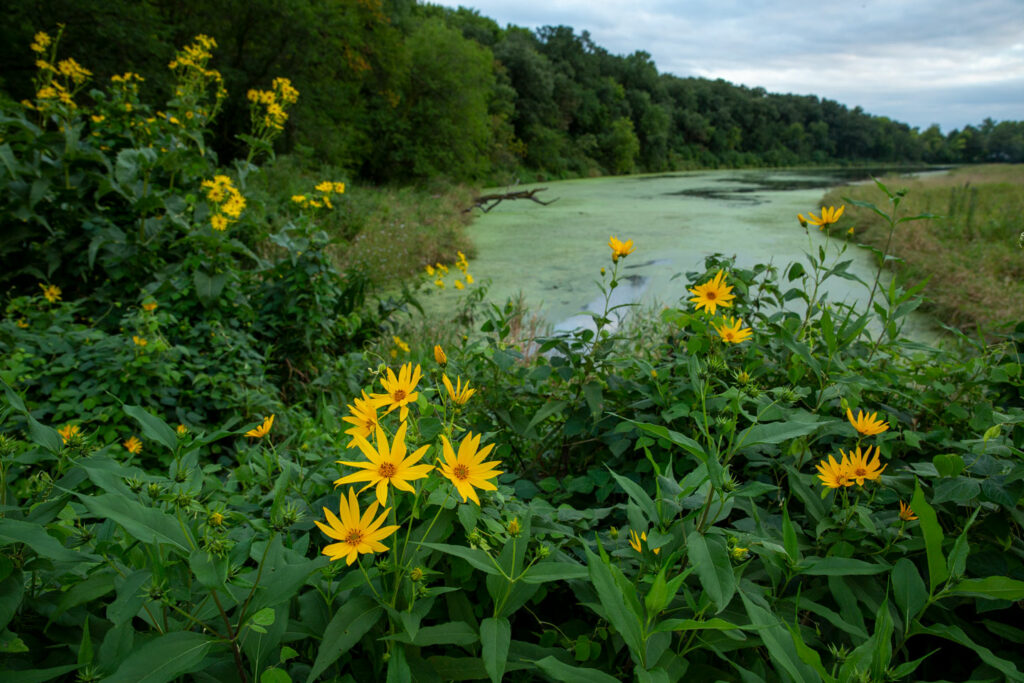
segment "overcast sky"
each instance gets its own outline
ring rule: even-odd
[[[593,42],[614,54],[629,54],[638,50],[649,52],[661,73],[715,78],[779,93],[815,94],[923,129],[937,122],[945,133],[991,116],[994,120],[1024,120],[1024,0],[777,0],[429,0],[434,4],[471,7],[504,27],[509,24],[531,28],[562,25],[589,31]]]

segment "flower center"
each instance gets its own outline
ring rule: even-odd
[[[405,390],[401,389],[398,389],[393,392],[392,399],[395,403],[400,402],[406,398],[407,394]]]
[[[345,538],[344,542],[349,545],[355,546],[360,544],[363,539],[363,534],[362,530],[358,529],[352,529]]]
[[[710,291],[706,292],[705,298],[709,300],[715,300],[717,296],[715,292],[713,291]]]
[[[854,472],[854,476],[857,477],[863,477],[867,475],[866,469],[858,467],[860,468],[855,469]]]
[[[462,464],[457,464],[452,470],[453,474],[456,478],[460,480],[464,480],[468,479],[469,475],[469,469],[466,465]]]
[[[385,462],[380,465],[378,470],[379,476],[383,478],[389,479],[396,475],[397,469],[393,463]]]

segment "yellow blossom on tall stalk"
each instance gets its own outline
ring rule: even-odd
[[[634,251],[633,241],[629,240],[622,242],[614,236],[610,236],[608,245],[612,251],[613,262],[617,262],[619,258],[627,256]]]
[[[847,476],[856,482],[858,486],[863,486],[865,480],[876,481],[880,478],[881,474],[887,466],[880,463],[880,450],[876,445],[873,459],[871,459],[871,449],[870,445],[863,453],[858,445],[855,450],[848,454],[839,449],[843,457],[843,462],[847,463],[846,468]]]
[[[419,462],[430,446],[424,445],[408,456],[405,441],[408,422],[403,422],[397,431],[389,447],[386,435],[378,425],[375,430],[377,447],[372,446],[364,437],[353,433],[353,440],[369,461],[366,462],[336,461],[342,464],[363,470],[334,481],[335,486],[359,482],[367,482],[359,492],[375,486],[378,501],[383,505],[387,502],[387,493],[389,485],[401,490],[414,493],[415,489],[407,482],[425,478],[434,467],[428,464]]]
[[[67,444],[72,438],[80,433],[80,429],[79,426],[68,423],[58,430],[58,432],[61,436],[64,444]]]
[[[435,345],[433,350],[435,361],[439,364],[444,366],[447,362],[447,358],[441,346],[439,345]]]
[[[834,207],[823,207],[821,209],[821,218],[817,217],[813,213],[809,213],[808,222],[817,226],[822,230],[828,225],[836,223],[844,212],[846,206],[841,206],[837,209]]]
[[[725,273],[720,269],[713,279],[688,290],[695,296],[688,301],[694,303],[697,310],[703,309],[708,313],[713,315],[719,306],[727,308],[732,306],[732,302],[735,297],[731,292],[733,287],[724,283]]]
[[[718,324],[713,324],[713,327],[724,342],[729,343],[737,344],[747,340],[752,334],[751,328],[742,328],[743,323],[742,318],[738,320],[730,317],[724,318],[722,322]]]
[[[861,434],[867,436],[873,436],[887,431],[889,427],[888,423],[877,419],[877,412],[869,414],[859,411],[855,419],[851,411],[848,407],[847,413],[847,417],[852,426]]]
[[[246,432],[245,436],[253,438],[261,438],[267,435],[271,430],[275,417],[272,413],[269,417],[265,418],[262,424]]]
[[[823,458],[816,466],[819,473],[818,476],[821,480],[823,486],[834,489],[851,486],[853,482],[847,471],[848,463],[844,457],[842,462],[837,463],[833,455],[829,455],[827,463]]]
[[[53,39],[46,33],[41,31],[35,34],[33,42],[30,47],[32,51],[39,53],[44,53],[51,44]]]
[[[153,301],[148,301],[141,306],[144,311],[149,312],[153,312],[158,306],[157,302]]]
[[[137,437],[133,435],[123,443],[124,448],[128,450],[131,454],[139,454],[142,449],[142,442]]]
[[[444,384],[453,403],[461,406],[468,402],[471,397],[477,390],[471,389],[468,380],[463,387],[460,377],[457,377],[457,381],[454,387],[446,374],[442,378]]]
[[[634,530],[630,530],[629,535],[629,545],[637,552],[642,554],[644,545],[647,545],[647,539],[646,532],[643,532],[638,536]],[[651,551],[656,555],[660,553],[660,548],[651,548]]]
[[[389,549],[380,542],[399,529],[398,525],[382,526],[391,508],[385,508],[379,517],[374,518],[378,507],[378,501],[373,501],[361,516],[355,492],[349,487],[347,501],[344,493],[340,496],[339,516],[335,516],[329,509],[323,508],[327,524],[314,520],[316,524],[325,535],[339,542],[326,546],[321,552],[333,561],[345,558],[347,565],[351,565],[361,554],[383,552]]]
[[[488,490],[496,490],[496,485],[490,481],[504,472],[494,469],[502,463],[498,461],[484,461],[495,445],[490,443],[482,449],[478,449],[481,436],[468,432],[460,444],[457,456],[447,437],[442,434],[442,439],[444,463],[439,466],[441,473],[451,481],[464,502],[470,499],[479,506],[480,502],[475,489]]]
[[[137,335],[133,335],[132,340],[135,345],[139,347],[143,347],[147,345],[148,341],[144,338]]]
[[[208,64],[217,45],[215,39],[200,33],[194,38],[194,42],[177,51],[175,57],[168,65],[174,72],[177,82],[175,90],[175,102],[180,110],[198,112],[208,119],[214,118],[227,95],[222,76],[219,71],[208,68]],[[213,91],[214,103],[210,111],[201,105],[211,87]]]
[[[43,295],[49,303],[55,303],[61,300],[62,290],[55,285],[48,285],[43,283],[39,283],[39,287],[43,290]]]
[[[347,422],[353,426],[344,432],[354,438],[347,444],[346,448],[351,448],[356,442],[354,437],[359,436],[366,439],[375,434],[375,430],[379,427],[379,423],[376,406],[373,400],[367,396],[365,390],[362,390],[362,398],[355,398],[353,404],[347,405],[350,415],[343,417],[343,421]]]
[[[393,341],[396,347],[400,350],[406,353],[410,353],[410,348],[408,344],[401,339],[401,338],[397,336],[393,336]]]
[[[899,502],[899,518],[904,521],[910,521],[917,520],[918,518],[910,506],[906,504],[901,500]]]
[[[184,437],[188,432],[188,427],[184,424],[179,423],[176,428],[176,433],[178,437]]]
[[[461,280],[455,280],[454,283],[455,288],[459,290],[463,290],[464,286]]]
[[[370,395],[377,407],[389,406],[384,414],[388,414],[396,409],[400,409],[400,419],[404,421],[408,413],[408,404],[417,400],[419,394],[415,390],[422,374],[420,367],[417,363],[414,370],[411,362],[402,366],[397,377],[391,368],[387,368],[387,376],[381,379],[381,383],[386,393],[380,394],[375,393]]]

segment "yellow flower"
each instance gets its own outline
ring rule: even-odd
[[[261,438],[267,435],[271,429],[276,415],[272,414],[264,420],[262,424],[246,432],[244,436],[256,438]]]
[[[752,335],[752,331],[749,327],[741,329],[743,323],[742,319],[738,320],[731,318],[725,318],[721,324],[713,324],[713,326],[724,342],[736,344],[747,340]]]
[[[611,235],[608,245],[612,250],[612,254],[613,262],[617,262],[620,257],[625,257],[634,251],[633,241],[629,240],[623,242]]]
[[[409,354],[410,350],[409,345],[405,342],[398,336],[393,336],[393,341],[397,348]]]
[[[454,285],[456,289],[460,290],[464,289],[464,286],[461,280],[454,280]]]
[[[445,462],[440,467],[441,473],[451,481],[464,502],[469,498],[479,506],[480,502],[475,489],[488,490],[496,490],[496,486],[490,481],[504,472],[495,469],[501,461],[484,461],[495,445],[490,443],[482,449],[478,449],[481,436],[467,432],[459,447],[457,456],[447,438],[442,434],[443,455]]]
[[[859,410],[856,419],[849,408],[847,411],[847,418],[854,428],[860,433],[866,436],[871,436],[876,435],[888,430],[889,426],[887,422],[877,420],[877,412],[868,415]]]
[[[517,536],[521,533],[522,529],[521,525],[517,517],[514,517],[508,524],[507,529],[510,535]]]
[[[637,552],[642,554],[643,550],[643,545],[647,542],[646,532],[644,532],[638,536],[635,531],[630,530],[629,541],[630,546]],[[660,553],[660,548],[651,548],[652,552],[656,555]]]
[[[207,521],[209,525],[215,527],[219,527],[224,524],[225,518],[223,514],[218,511],[214,511],[208,516]]]
[[[434,281],[434,285],[441,289],[445,289],[445,284],[443,280],[439,277],[438,279]]]
[[[347,406],[351,414],[341,419],[353,425],[345,433],[353,437],[369,438],[379,426],[376,405],[366,394],[364,389],[361,398],[355,398],[353,404]],[[347,444],[346,448],[350,448],[356,443],[354,438]]]
[[[408,422],[402,422],[389,448],[386,435],[379,426],[375,429],[377,446],[376,448],[360,435],[354,433],[353,440],[370,462],[337,461],[341,464],[362,469],[362,471],[340,478],[334,482],[336,486],[358,482],[368,482],[359,492],[376,485],[376,498],[382,505],[386,503],[389,484],[400,490],[414,493],[415,489],[407,482],[427,477],[433,466],[425,463],[417,464],[430,447],[425,445],[406,457],[407,450],[405,439]]]
[[[474,279],[472,275],[467,272],[465,275],[466,279],[466,283],[470,285],[474,283]]]
[[[343,493],[340,498],[339,511],[340,519],[327,509],[323,508],[327,524],[314,520],[316,524],[325,535],[340,542],[327,545],[322,552],[333,561],[345,557],[347,565],[351,565],[357,558],[359,554],[382,552],[389,549],[380,542],[399,529],[398,525],[382,526],[390,509],[384,509],[380,516],[373,519],[379,504],[374,500],[361,517],[355,492],[349,487],[347,502]]]
[[[132,338],[133,343],[137,346],[142,347],[146,346],[149,343],[146,339],[136,335],[133,335]]]
[[[435,270],[433,266],[429,264],[425,266],[425,270],[428,276],[433,277],[435,273]]]
[[[188,430],[187,426],[183,424],[178,424],[176,428],[176,432],[179,437],[183,437],[187,434]]]
[[[906,504],[901,500],[899,503],[900,510],[899,513],[899,518],[904,521],[910,521],[917,520],[918,518],[910,506]]]
[[[315,186],[316,190],[322,193],[328,194],[333,192],[334,188],[334,183],[330,181],[323,181]]]
[[[732,558],[738,561],[742,561],[746,559],[749,555],[749,549],[747,548],[736,546],[731,551]]]
[[[879,458],[880,452],[876,445],[874,457],[870,462],[871,450],[870,446],[862,453],[859,445],[855,450],[847,454],[840,449],[843,458],[844,464],[848,462],[846,469],[847,476],[856,482],[859,486],[863,486],[865,479],[875,481],[879,479],[887,465],[881,465]]]
[[[72,438],[80,433],[80,429],[78,425],[67,424],[58,430],[58,432],[61,436],[64,444],[68,443]]]
[[[837,209],[833,207],[821,207],[821,218],[817,217],[813,213],[809,213],[808,222],[818,226],[819,230],[823,230],[827,225],[836,223],[844,212],[846,206],[842,206]]]
[[[439,262],[435,264],[437,269],[443,273],[444,275],[448,275],[449,270],[446,265],[443,264]]]
[[[298,194],[291,197],[291,202],[299,204],[305,203],[307,199],[305,195]]]
[[[845,486],[851,486],[853,482],[848,473],[848,462],[844,456],[842,462],[837,463],[832,455],[828,455],[828,463],[823,459],[815,466],[824,487],[836,489]]]
[[[847,231],[847,235],[852,236],[854,235],[854,227],[850,227]]]
[[[435,359],[438,364],[443,365],[447,364],[447,358],[441,346],[436,344],[433,350]]]
[[[101,115],[93,115],[90,117],[93,122],[98,124],[99,123],[103,122],[105,120],[105,116]]]
[[[442,378],[445,386],[452,401],[458,405],[464,405],[471,397],[475,393],[476,389],[470,389],[468,380],[464,387],[461,382],[461,377],[457,378],[457,382],[454,387],[447,376],[445,374]]]
[[[31,50],[38,53],[43,53],[52,41],[51,37],[46,33],[41,31],[35,34],[33,43],[30,46]]]
[[[229,223],[228,219],[224,215],[218,214],[213,214],[210,219],[211,226],[214,230],[221,231],[225,231]]]
[[[410,572],[409,577],[411,581],[416,582],[423,580],[425,573],[422,567],[416,567]]]
[[[158,306],[157,302],[152,301],[142,304],[142,309],[148,312],[154,311]]]
[[[718,305],[726,308],[732,306],[732,300],[736,297],[731,292],[733,287],[725,284],[724,280],[725,274],[723,270],[719,270],[715,277],[707,282],[689,290],[695,296],[689,300],[693,303],[698,310],[704,308],[706,312],[713,315]]]
[[[421,375],[421,367],[417,364],[413,370],[411,361],[402,366],[397,377],[391,368],[387,368],[387,377],[381,379],[381,384],[387,393],[381,394],[371,394],[376,407],[389,406],[385,414],[387,414],[400,407],[400,419],[405,420],[408,413],[408,404],[417,400],[419,394],[415,390]]]
[[[142,448],[142,443],[137,437],[133,435],[123,443],[124,448],[126,448],[129,452],[133,454],[137,454],[141,452]]]
[[[806,228],[808,225],[807,221],[803,215],[798,213],[797,217],[799,222],[802,227]]]
[[[43,291],[43,295],[49,303],[54,303],[62,299],[61,298],[62,290],[55,285],[48,285],[40,282],[39,285]]]
[[[22,329],[29,329],[29,324],[23,316],[16,321],[17,326]]]

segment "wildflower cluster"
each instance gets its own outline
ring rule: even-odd
[[[880,463],[880,449],[875,445],[872,459],[872,449],[870,445],[862,452],[859,442],[855,449],[847,453],[840,449],[841,459],[838,463],[832,455],[828,455],[828,460],[823,459],[816,465],[823,487],[835,489],[854,485],[863,486],[865,481],[878,481],[886,466]],[[889,426],[886,422],[877,420],[877,413],[866,415],[860,410],[855,418],[848,408],[847,418],[856,431],[863,436],[874,436],[888,430]]]
[[[35,63],[37,70],[35,81],[35,103],[26,100],[22,104],[29,109],[34,109],[43,114],[53,111],[66,118],[77,106],[73,98],[82,88],[93,73],[71,58],[57,61],[56,54],[63,26],[62,25],[56,39],[41,31],[36,34],[30,48],[37,55]]]
[[[298,194],[291,197],[292,202],[303,208],[321,209],[319,208],[333,209],[332,195],[342,195],[345,191],[345,184],[341,182],[323,181],[316,185],[314,189],[320,195],[314,195]]]
[[[821,216],[819,217],[812,213],[808,213],[808,217],[805,218],[801,213],[797,215],[798,221],[802,227],[807,228],[809,223],[818,226],[820,231],[825,231],[828,226],[837,223],[845,210],[845,205],[838,208],[821,206]],[[853,236],[854,230],[852,226],[846,233]]]
[[[247,99],[251,102],[250,108],[253,126],[259,138],[272,131],[276,134],[283,130],[284,125],[288,118],[287,107],[297,102],[299,93],[292,85],[290,80],[286,78],[277,78],[273,81],[271,90],[262,90],[250,89],[247,94]]]
[[[215,102],[213,111],[209,113],[209,118],[213,118],[227,94],[220,71],[208,68],[208,64],[212,57],[212,50],[218,46],[213,38],[200,33],[195,38],[193,43],[177,51],[175,58],[167,65],[175,74],[177,81],[175,92],[177,102],[184,110],[195,110],[212,86]]]
[[[208,201],[215,207],[210,219],[213,229],[224,232],[230,223],[238,220],[246,204],[245,199],[234,185],[229,177],[225,175],[216,175],[213,180],[206,180],[202,182],[202,187],[205,191]]]
[[[383,526],[383,522],[396,503],[375,519],[377,507],[387,505],[390,488],[419,496],[420,490],[413,483],[427,478],[436,470],[451,483],[463,502],[470,500],[480,505],[477,490],[497,490],[492,480],[503,472],[496,469],[500,462],[486,460],[495,444],[480,447],[481,435],[466,431],[456,451],[450,438],[454,425],[449,424],[445,433],[440,436],[442,454],[431,462],[425,459],[432,445],[427,444],[411,449],[407,444],[410,426],[418,423],[410,418],[410,406],[415,405],[420,396],[418,385],[423,375],[421,366],[406,362],[396,374],[390,367],[381,379],[382,392],[369,394],[365,391],[348,406],[349,415],[342,419],[352,426],[345,433],[352,437],[348,445],[357,447],[366,460],[337,462],[358,471],[338,478],[334,485],[363,485],[358,491],[351,487],[342,495],[338,516],[324,508],[327,524],[316,523],[323,532],[338,542],[327,546],[323,552],[333,560],[344,558],[349,565],[361,554],[387,550],[381,541],[399,529],[401,525]],[[474,392],[458,378],[455,388],[445,376],[444,382],[454,403],[464,404]],[[370,488],[374,489],[375,499],[365,513],[359,514],[358,495]],[[384,417],[397,413],[399,424],[390,440]]]
[[[726,273],[720,269],[712,279],[689,290],[694,296],[689,301],[693,303],[697,310],[704,309],[707,313],[714,315],[718,307],[731,308],[735,297],[732,293],[733,286],[725,284]],[[743,320],[731,317],[724,317],[720,320],[712,321],[712,326],[716,331],[723,342],[735,344],[745,341],[752,335],[752,329],[743,327]]]
[[[462,251],[458,251],[455,265],[464,277],[455,280],[453,285],[456,289],[460,290],[464,289],[466,285],[472,285],[474,282],[474,278],[468,271],[468,261],[465,255]],[[449,269],[445,264],[438,262],[433,265],[429,265],[425,266],[425,271],[428,277],[435,278],[432,283],[440,289],[444,289],[446,285],[444,278],[448,275]]]

